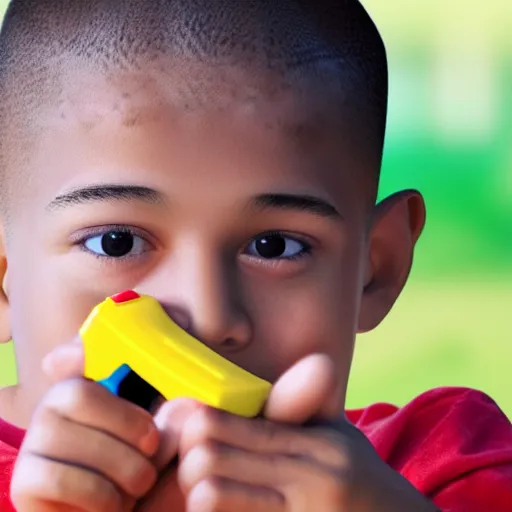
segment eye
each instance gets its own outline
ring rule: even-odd
[[[309,253],[311,249],[310,246],[293,238],[280,233],[274,233],[272,234],[262,235],[254,239],[247,248],[247,253],[251,256],[267,260],[281,259],[290,260],[297,259]]]
[[[83,246],[89,251],[94,254],[100,256],[119,259],[129,256],[139,255],[145,252],[146,248],[146,242],[143,238],[128,231],[117,230],[113,230],[101,234],[89,237],[83,242]]]

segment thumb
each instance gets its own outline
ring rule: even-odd
[[[337,418],[342,411],[342,403],[336,369],[333,362],[328,356],[321,354],[313,354],[300,361],[283,375],[273,387],[266,405],[264,413],[266,418],[271,421],[293,424],[302,424],[314,420],[332,420]]]
[[[76,337],[73,341],[59,346],[47,355],[42,362],[42,368],[44,372],[54,383],[74,378],[82,377],[84,373],[85,358],[83,346],[79,337]]]

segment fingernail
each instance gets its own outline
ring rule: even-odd
[[[143,452],[149,456],[153,456],[157,451],[159,446],[160,438],[159,432],[155,425],[151,423],[148,431],[146,435],[141,439],[140,444],[140,448]]]

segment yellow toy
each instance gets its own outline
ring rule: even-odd
[[[148,296],[141,296],[131,290],[105,300],[94,309],[80,330],[85,350],[85,377],[100,382],[116,395],[123,396],[148,409],[151,400],[161,395],[168,400],[183,397],[194,399],[208,405],[245,417],[256,417],[261,411],[270,391],[271,384],[251,374],[225,359],[178,327],[168,316],[157,300]],[[144,390],[150,394],[149,399],[131,398],[127,394],[140,392]]]

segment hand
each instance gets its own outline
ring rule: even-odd
[[[290,370],[275,386],[266,408],[266,419],[247,420],[208,408],[199,409],[185,423],[180,444],[181,461],[178,472],[179,483],[187,501],[187,512],[310,512],[314,511],[331,512],[437,512],[436,507],[430,503],[404,479],[383,462],[363,434],[345,420],[337,406],[335,369],[324,356],[311,356]],[[314,421],[317,426],[299,426],[308,421]]]
[[[11,486],[12,501],[19,512],[62,512],[66,510],[79,510],[85,512],[123,512],[133,510],[137,501],[153,488],[161,470],[173,460],[177,453],[178,438],[175,434],[190,412],[195,410],[196,404],[186,401],[178,401],[168,404],[154,420],[146,411],[113,395],[99,384],[80,378],[83,373],[83,350],[80,341],[59,348],[46,359],[44,365],[45,371],[57,381],[38,406],[22,446],[16,463]],[[166,432],[158,432],[158,423],[166,423]]]

